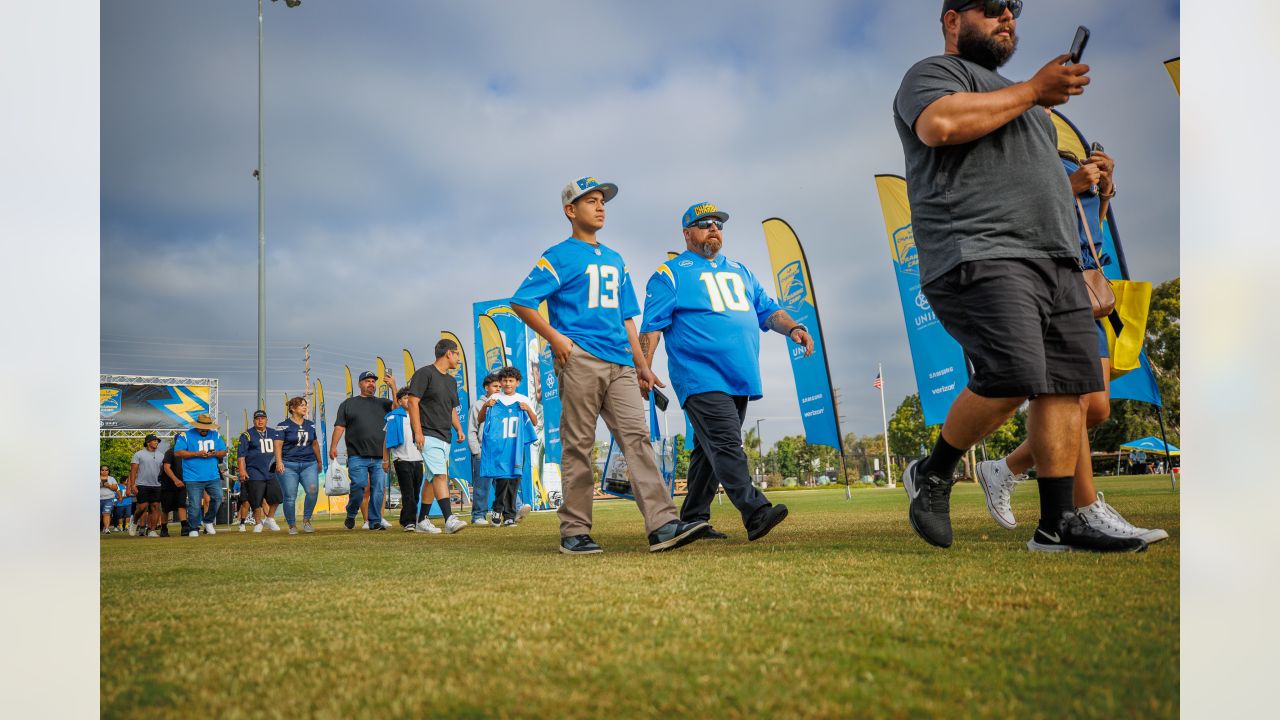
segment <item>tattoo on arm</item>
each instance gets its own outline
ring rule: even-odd
[[[641,334],[639,337],[639,342],[642,353],[647,357],[649,353],[650,343],[647,334]]]
[[[784,333],[786,327],[789,327],[785,323],[791,320],[786,311],[781,309],[776,311],[767,318],[766,323],[767,327],[775,332]]]

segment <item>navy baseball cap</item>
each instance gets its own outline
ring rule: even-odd
[[[377,375],[370,371],[365,371],[360,374],[358,381],[363,381],[367,379],[377,379]]]
[[[144,445],[151,442],[161,440],[158,436],[154,434],[148,434],[144,440]]]
[[[704,218],[711,217],[719,220],[723,223],[729,219],[728,213],[721,210],[715,205],[709,202],[701,202],[690,206],[685,212],[682,219],[682,228],[688,228],[694,223]]]
[[[253,414],[253,418],[256,419],[260,417],[264,418],[268,417],[267,413],[263,410],[256,410]]]

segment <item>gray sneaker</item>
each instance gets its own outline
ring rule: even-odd
[[[302,533],[314,533],[315,530],[309,520],[304,520],[302,524]]]
[[[648,535],[649,547],[650,552],[661,552],[675,549],[691,543],[703,537],[706,532],[711,526],[704,521],[684,522],[673,520],[660,527]]]
[[[1162,529],[1152,529],[1142,528],[1134,525],[1124,518],[1116,509],[1105,502],[1104,494],[1099,490],[1094,506],[1098,514],[1106,515],[1109,519],[1107,527],[1113,529],[1111,533],[1127,537],[1138,537],[1149,544],[1168,539],[1168,533]],[[1092,525],[1091,515],[1085,519]],[[1081,509],[1081,514],[1085,515],[1086,509]]]

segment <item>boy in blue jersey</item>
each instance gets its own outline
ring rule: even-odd
[[[616,195],[618,186],[588,177],[571,182],[561,191],[561,204],[573,231],[570,237],[546,250],[512,297],[512,309],[525,323],[550,343],[560,383],[563,412],[561,420],[563,501],[559,511],[562,553],[589,554],[603,551],[590,536],[594,482],[590,457],[598,418],[603,417],[631,468],[637,505],[643,516],[651,553],[673,549],[699,539],[710,526],[705,521],[681,522],[661,477],[649,437],[642,398],[655,385],[664,386],[651,371],[639,346],[634,317],[641,313],[623,257],[596,239],[605,221],[605,203]],[[548,305],[548,320],[536,310],[544,299]]]
[[[200,414],[191,429],[178,436],[175,445],[175,457],[182,460],[184,486],[187,492],[188,526],[187,531],[188,537],[198,537],[202,521],[207,534],[216,535],[214,524],[218,508],[222,501],[222,479],[218,462],[227,455],[226,443],[217,431],[217,425],[208,414]],[[202,507],[202,496],[206,492],[210,498],[207,510]]]
[[[796,323],[766,292],[755,276],[743,265],[719,254],[723,241],[722,229],[729,216],[710,202],[691,205],[681,219],[687,251],[659,266],[648,282],[640,343],[650,364],[662,335],[666,335],[671,383],[694,429],[694,447],[690,459],[687,494],[679,516],[685,521],[710,520],[710,504],[718,486],[723,484],[753,542],[765,535],[788,515],[786,505],[772,505],[751,482],[747,459],[740,440],[748,401],[762,397],[759,357],[760,332],[772,330],[785,335],[811,355],[815,344],[804,326]],[[708,537],[728,537],[713,529]]]
[[[520,506],[517,495],[525,463],[528,458],[528,446],[537,440],[537,418],[527,397],[516,392],[523,375],[515,367],[504,367],[498,373],[501,392],[490,396],[477,414],[482,447],[480,466],[480,476],[492,478],[494,483],[493,511],[502,517],[501,525],[506,527],[516,526]]]
[[[276,532],[280,529],[273,516],[276,506],[282,501],[282,492],[273,467],[276,463],[276,445],[282,441],[282,435],[274,428],[268,427],[267,412],[258,409],[253,415],[253,427],[245,431],[239,438],[237,458],[238,476],[243,493],[247,498],[255,520],[253,533],[261,533],[264,527]],[[245,526],[242,522],[239,527],[239,532],[245,532]]]

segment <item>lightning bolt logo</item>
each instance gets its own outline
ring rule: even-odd
[[[150,400],[151,404],[177,418],[185,424],[190,425],[194,423],[193,410],[195,415],[208,412],[208,401],[199,397],[196,393],[196,388],[180,386],[167,387],[170,396],[168,399]]]

